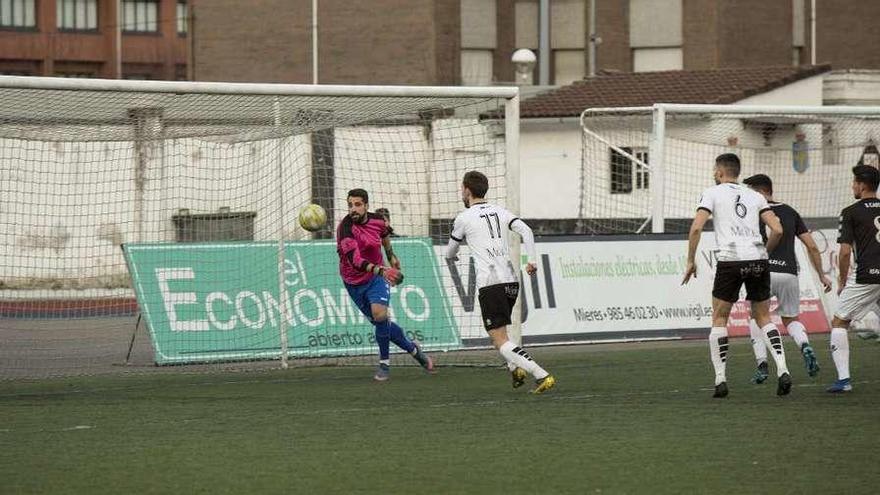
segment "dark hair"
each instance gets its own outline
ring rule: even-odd
[[[747,178],[743,180],[743,183],[753,188],[764,192],[771,195],[773,194],[773,188],[772,181],[770,177],[764,174],[757,174]]]
[[[375,213],[389,219],[390,221],[390,213],[388,209],[383,207],[375,209]]]
[[[464,175],[463,182],[463,186],[468,189],[475,198],[484,198],[488,190],[488,178],[483,173],[476,171],[469,171]]]
[[[726,153],[719,155],[716,159],[716,166],[720,166],[725,169],[726,173],[734,177],[738,177],[741,169],[741,165],[739,157],[733,153]]]
[[[856,165],[852,170],[855,181],[869,187],[871,191],[877,191],[880,180],[880,171],[875,167],[867,165]]]
[[[369,203],[369,200],[367,191],[361,188],[356,188],[348,191],[347,197],[358,197],[362,199],[364,203]]]

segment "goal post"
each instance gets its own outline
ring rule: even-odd
[[[847,189],[840,186],[849,182],[849,169],[880,142],[880,107],[778,106],[658,104],[649,107],[599,108],[586,109],[581,115],[582,139],[582,182],[584,190],[578,217],[596,233],[607,234],[682,232],[701,191],[711,185],[714,157],[725,152],[738,153],[743,163],[742,178],[760,172],[772,176],[778,197],[797,206],[806,217],[834,219],[849,199]]]
[[[579,218],[595,234],[687,233],[701,192],[713,184],[714,159],[722,153],[736,153],[742,161],[741,179],[759,173],[770,175],[774,186],[774,199],[792,205],[801,215],[821,246],[824,272],[833,275],[837,269],[832,250],[841,209],[853,201],[850,189],[852,167],[860,163],[880,167],[880,107],[839,107],[657,104],[649,107],[587,109],[581,114],[582,140],[581,174],[583,191]],[[809,298],[820,299],[826,309],[834,307],[835,295],[825,293],[812,269],[807,269]]]
[[[387,208],[395,235],[391,240],[407,278],[391,292],[391,314],[412,337],[418,338],[446,364],[496,364],[491,354],[472,351],[486,345],[466,246],[456,264],[448,265],[442,257],[452,220],[461,209],[460,182],[466,170],[480,170],[490,178],[489,200],[519,212],[518,159],[519,103],[518,88],[306,85],[104,80],[0,76],[0,95],[7,104],[0,113],[0,267],[0,374],[94,371],[124,358],[137,310],[144,316],[150,338],[136,343],[134,362],[181,363],[256,360],[349,364],[374,363],[376,350],[371,326],[352,303],[339,277],[334,228],[347,213],[346,194],[359,187],[369,192],[369,209]],[[297,224],[297,212],[311,202],[325,207],[329,224],[314,234]],[[518,317],[510,332],[518,339]],[[516,238],[512,259],[520,259]]]

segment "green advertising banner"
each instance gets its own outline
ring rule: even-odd
[[[334,241],[284,242],[284,260],[279,260],[279,244],[267,242],[189,243],[147,243],[125,244],[124,251],[140,308],[151,333],[156,363],[161,364],[268,358],[279,357],[281,352],[281,324],[286,328],[289,355],[307,357],[359,355],[377,353],[373,328],[351,300],[338,273],[338,257]],[[389,309],[393,319],[413,338],[419,339],[427,350],[445,350],[459,348],[462,342],[444,290],[431,240],[423,238],[396,238],[393,243],[406,277],[402,284],[392,289]]]

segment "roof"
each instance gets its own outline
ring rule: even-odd
[[[728,104],[830,71],[831,65],[736,68],[645,72],[636,73],[604,72],[592,78],[587,78],[522,101],[520,112],[521,118],[560,117],[579,116],[586,108],[605,107],[650,106],[656,103]]]

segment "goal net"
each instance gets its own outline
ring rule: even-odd
[[[582,195],[579,218],[587,231],[600,234],[686,232],[701,192],[713,184],[714,157],[727,152],[737,153],[742,162],[742,178],[758,173],[768,174],[773,180],[775,198],[796,207],[803,217],[813,220],[811,228],[835,228],[839,211],[853,200],[849,188],[852,167],[863,162],[878,167],[878,144],[880,140],[880,107],[757,107],[722,105],[656,105],[648,108],[592,109],[582,113]]]
[[[489,199],[516,211],[517,167],[511,167],[518,123],[518,96],[515,88],[356,87],[117,81],[0,77],[0,224],[0,377],[94,372],[151,365],[261,361],[267,366],[289,363],[374,364],[376,357],[373,328],[351,301],[339,277],[334,228],[347,213],[346,192],[359,187],[369,192],[369,210],[387,209],[405,282],[392,290],[390,307],[393,319],[445,364],[496,362],[488,353],[468,351],[486,345],[473,290],[473,270],[465,250],[458,264],[447,264],[442,255],[453,218],[462,207],[459,185],[464,172],[478,169],[490,178]],[[315,234],[302,230],[297,221],[299,210],[314,202],[328,212],[328,224]],[[409,364],[409,358],[396,356],[395,364]]]

